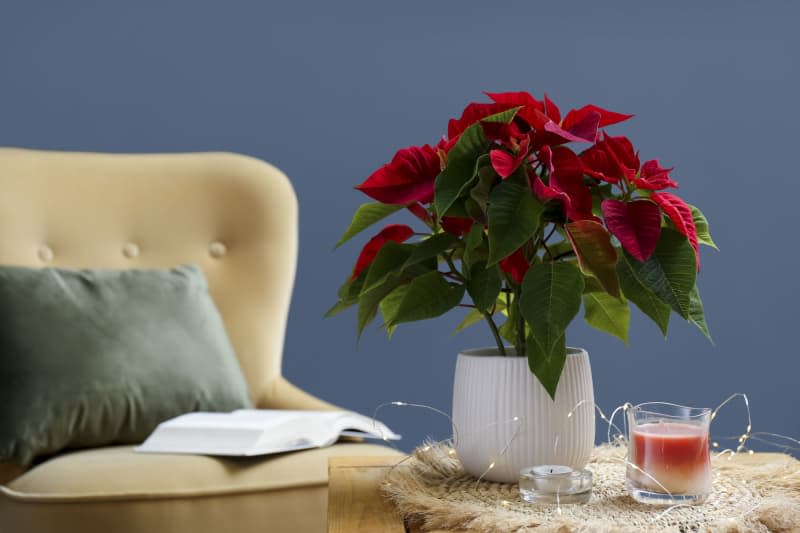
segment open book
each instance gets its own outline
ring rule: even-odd
[[[340,436],[354,436],[387,440],[397,440],[401,438],[383,424],[368,417],[348,411],[250,410],[246,409],[225,413],[197,412],[179,416],[161,423],[136,451],[160,453],[178,453],[235,456],[252,456],[285,452],[332,445]]]

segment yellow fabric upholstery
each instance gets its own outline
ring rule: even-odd
[[[64,454],[35,467],[0,490],[0,531],[53,531],[53,523],[59,532],[111,531],[117,532],[140,531],[178,532],[233,531],[237,532],[324,531],[327,501],[327,458],[338,455],[387,455],[393,453],[383,446],[352,443],[263,458],[225,459],[202,456],[139,454],[124,446],[85,450]],[[11,523],[5,517],[14,517]]]
[[[98,268],[165,268],[188,262],[201,265],[242,367],[254,403],[261,408],[326,409],[333,407],[294,386],[281,377],[281,357],[297,253],[297,201],[287,177],[274,167],[250,157],[225,153],[132,155],[54,152],[0,148],[0,264]],[[242,461],[198,457],[136,454],[124,446],[71,452],[51,459],[23,474],[17,466],[0,465],[0,533],[113,531],[117,532],[318,531],[325,530],[327,459],[330,454],[361,455],[394,453],[388,448],[371,445],[339,444],[331,448]]]

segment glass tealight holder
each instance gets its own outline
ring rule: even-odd
[[[521,498],[530,503],[559,504],[581,504],[586,503],[590,500],[592,491],[592,473],[588,470],[574,470],[568,466],[554,465],[544,465],[525,468],[520,471],[519,482],[519,487]]]
[[[630,495],[639,502],[658,505],[699,504],[705,502],[712,490],[712,482],[709,443],[709,428],[712,410],[707,408],[692,408],[664,402],[651,402],[637,405],[627,410],[628,436],[628,462],[626,474],[626,487]]]

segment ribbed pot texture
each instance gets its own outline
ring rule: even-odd
[[[466,471],[485,480],[510,483],[517,482],[520,469],[540,465],[565,465],[577,469],[585,468],[594,445],[595,423],[593,385],[588,353],[583,349],[569,348],[566,363],[553,401],[539,381],[530,371],[526,357],[498,356],[497,348],[479,348],[459,353],[456,366],[452,409],[456,452]]]

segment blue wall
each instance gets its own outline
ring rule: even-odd
[[[401,327],[391,341],[371,329],[356,347],[353,312],[325,321],[322,317],[356,257],[361,240],[332,253],[332,246],[364,198],[352,188],[403,146],[435,141],[466,102],[481,98],[482,90],[546,90],[563,108],[589,102],[638,116],[612,131],[632,136],[645,158],[657,157],[674,168],[682,196],[705,209],[721,252],[705,251],[700,283],[716,346],[710,346],[694,328],[674,318],[668,342],[636,311],[628,347],[577,322],[569,331],[569,343],[590,349],[598,403],[608,410],[625,401],[670,400],[695,405],[714,405],[735,391],[750,394],[755,430],[800,436],[800,416],[796,410],[800,356],[794,336],[800,283],[795,216],[800,190],[797,165],[800,81],[798,67],[800,4],[789,2],[495,2],[295,2],[271,5],[266,2],[157,1],[141,2],[0,1],[0,144],[54,149],[141,152],[227,150],[247,153],[274,162],[292,178],[301,204],[301,253],[286,343],[285,373],[301,386],[333,402],[370,414],[382,401],[407,400],[449,410],[455,354],[461,348],[490,344],[489,332],[482,325],[457,336],[450,335],[460,316]],[[389,408],[381,416],[406,436],[406,449],[428,435],[443,439],[449,432],[446,420],[429,412]],[[717,436],[740,434],[745,424],[739,403],[722,413],[713,429]]]

